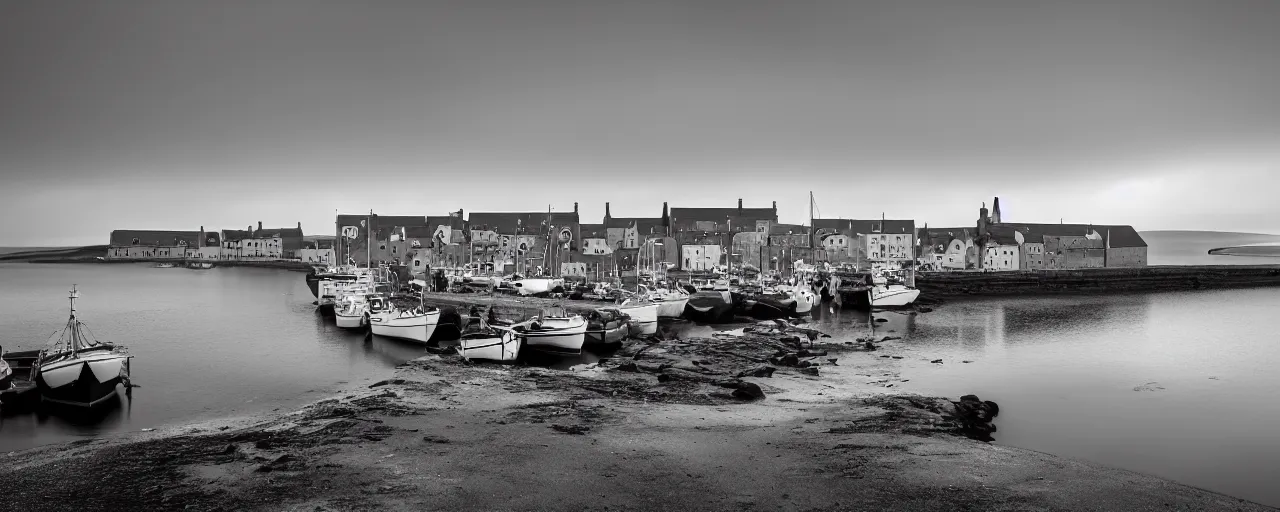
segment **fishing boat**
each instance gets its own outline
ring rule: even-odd
[[[0,359],[0,390],[8,390],[12,385],[13,375],[13,371],[7,361]]]
[[[177,264],[170,262],[160,262],[155,265],[155,268],[175,268]]]
[[[616,307],[630,318],[630,334],[638,336],[651,335],[657,333],[659,304],[651,301],[643,296],[634,296],[620,302]]]
[[[813,306],[817,303],[817,296],[807,284],[798,284],[785,290],[795,301],[795,313],[802,315],[809,314],[812,310]]]
[[[555,313],[549,313],[545,313],[532,319],[512,326],[512,330],[523,339],[527,348],[549,353],[573,355],[580,354],[585,340],[585,334],[588,324],[585,318],[579,315],[569,315],[563,312]]]
[[[683,315],[690,295],[680,290],[669,290],[660,288],[648,292],[649,299],[658,305],[658,317],[665,318],[677,318]]]
[[[701,290],[690,295],[687,301],[684,316],[692,320],[713,323],[722,322],[731,318],[734,305],[733,297],[729,291]]]
[[[343,294],[334,305],[334,313],[335,323],[337,327],[349,329],[363,329],[370,325],[369,319],[368,306],[370,294]]]
[[[511,283],[511,286],[515,288],[518,294],[524,296],[549,293],[558,286],[563,287],[563,280],[559,279],[545,278],[525,278]]]
[[[409,309],[396,307],[383,309],[377,312],[371,312],[369,317],[370,327],[373,334],[386,337],[410,340],[426,344],[438,325],[441,313],[437,308],[428,306],[421,302],[417,306]]]
[[[211,262],[203,262],[199,263],[199,268],[202,269],[211,269],[215,267],[215,263]]]
[[[630,333],[630,317],[617,308],[610,307],[608,308],[598,308],[587,315],[588,327],[585,334],[585,344],[611,344],[618,343],[625,339]]]
[[[33,366],[36,385],[44,401],[80,407],[91,407],[117,395],[117,385],[128,380],[131,357],[114,345],[97,341],[76,316],[75,301],[79,296],[75,286],[70,293],[71,311],[67,324],[55,340],[40,351]]]
[[[459,339],[459,344],[455,349],[459,355],[468,360],[478,359],[505,362],[515,361],[519,357],[521,338],[512,329],[484,325],[484,330],[465,334]]]

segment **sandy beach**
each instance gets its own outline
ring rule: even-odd
[[[568,370],[471,362],[450,354],[429,355],[400,366],[383,381],[345,391],[291,413],[261,418],[241,418],[45,447],[3,455],[0,484],[7,505],[50,510],[840,510],[1266,510],[1270,508],[1148,476],[972,439],[956,420],[954,403],[965,390],[948,399],[892,394],[882,381],[893,378],[891,366],[864,346],[823,347],[821,337],[798,358],[780,357],[797,337],[786,331],[709,339],[632,341],[609,360]],[[857,378],[821,374],[823,365],[856,367]]]

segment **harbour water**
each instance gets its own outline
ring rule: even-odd
[[[66,297],[73,283],[79,286],[78,315],[98,339],[127,346],[136,357],[133,364],[134,382],[141,386],[98,419],[63,415],[7,414],[0,418],[0,450],[9,451],[115,431],[132,431],[288,408],[323,397],[344,383],[359,383],[374,378],[398,364],[426,353],[421,347],[380,338],[366,341],[362,334],[340,330],[314,313],[313,299],[300,273],[268,269],[230,268],[202,270],[155,268],[147,264],[108,265],[0,263],[0,343],[5,351],[41,348],[50,334],[66,325],[69,303]]]
[[[897,376],[889,379],[896,389],[933,396],[973,394],[1001,405],[994,442],[1105,464],[1168,478],[1178,482],[1279,507],[1280,491],[1273,483],[1280,470],[1280,408],[1274,400],[1280,392],[1280,374],[1273,366],[1280,358],[1272,316],[1280,307],[1280,288],[1093,297],[1025,298],[969,301],[946,304],[927,314],[875,313],[888,321],[875,324],[874,335],[903,337],[886,343],[878,351],[845,354],[844,359],[896,356]],[[844,311],[822,315],[815,326],[841,340],[872,334],[867,314]],[[877,374],[866,381],[886,379]]]
[[[879,351],[840,354],[841,361],[894,355],[895,375],[867,377],[866,382],[888,379],[896,390],[949,397],[972,393],[1002,405],[994,442],[1104,463],[1279,507],[1280,493],[1269,476],[1280,473],[1280,408],[1274,404],[1280,377],[1268,364],[1280,359],[1269,316],[1280,307],[1280,288],[1255,289],[1082,297],[984,299],[950,302],[927,314],[876,313],[888,322],[874,323],[867,314],[850,311],[817,312],[814,326],[844,341],[873,334],[903,337],[885,343]],[[0,419],[0,450],[15,450],[102,433],[188,423],[203,419],[288,409],[326,395],[342,384],[368,381],[426,351],[413,345],[341,331],[317,316],[300,273],[236,267],[210,270],[161,269],[143,265],[45,265],[0,263],[0,308],[0,341],[6,350],[36,348],[67,319],[66,291],[76,282],[83,293],[77,304],[82,318],[99,338],[128,345],[136,356],[135,379],[142,387],[103,421],[81,424],[54,416],[13,415]],[[707,335],[708,327],[695,327],[684,335]],[[822,370],[855,372],[850,364]]]

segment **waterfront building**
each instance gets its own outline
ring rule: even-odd
[[[1000,213],[999,200],[995,198],[990,215],[984,203],[980,209],[976,232],[980,240],[977,245],[984,247],[984,253],[1007,242],[1010,231],[1017,234],[1019,262],[1017,270],[1070,269],[1112,267],[1142,267],[1147,265],[1147,244],[1136,230],[1129,225],[1055,224],[1021,223],[1005,222]],[[984,257],[981,263],[984,269],[991,260]]]
[[[760,257],[748,251],[740,252],[734,249],[738,233],[768,233],[768,224],[778,222],[776,201],[770,208],[744,208],[740,198],[737,208],[671,208],[669,216],[670,235],[680,247],[678,266],[686,270],[705,270],[720,264],[750,260],[754,255],[757,265]],[[757,238],[762,235],[750,235]]]
[[[920,229],[917,236],[918,243],[920,250],[920,262],[928,268],[934,270],[957,271],[975,267],[976,251],[974,247],[974,228],[951,227],[941,228],[931,228],[927,226]]]
[[[620,269],[630,270],[637,265],[650,267],[657,263],[668,263],[679,264],[680,256],[677,240],[671,236],[671,219],[668,204],[664,202],[661,217],[613,217],[610,203],[606,202],[603,224],[606,242],[614,252],[624,249],[635,249],[634,258],[630,251],[611,262]]]
[[[198,247],[204,238],[202,231],[159,231],[137,230],[113,230],[110,235],[107,253],[103,258],[113,260],[181,259],[186,257],[188,247]],[[214,243],[216,246],[217,240],[215,235]]]
[[[916,258],[916,236],[915,221],[908,219],[881,219],[869,220],[847,219],[813,219],[816,243],[825,249],[816,255],[834,263],[852,263],[867,266],[884,266],[895,268],[908,264]]]
[[[559,274],[560,263],[574,262],[581,238],[580,223],[576,202],[572,212],[471,212],[467,222],[473,238],[480,237],[484,240],[497,239],[494,249],[471,253],[481,262],[493,264],[496,269],[503,272],[519,271],[527,274],[541,267],[546,274]]]

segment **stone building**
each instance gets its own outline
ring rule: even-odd
[[[1133,227],[1127,225],[1059,224],[1042,224],[1005,222],[1000,213],[999,202],[997,197],[993,202],[993,209],[989,214],[985,204],[980,209],[976,232],[980,241],[978,245],[989,248],[1004,242],[1010,229],[1018,238],[1019,270],[1100,268],[1105,267],[1141,267],[1147,265],[1147,244]],[[982,262],[984,268],[988,261],[985,257]]]
[[[113,260],[182,259],[186,257],[188,247],[196,247],[201,245],[206,237],[202,231],[161,231],[139,230],[113,230],[110,235],[107,253],[103,258]],[[219,240],[215,232],[214,240],[215,248]]]
[[[760,224],[777,223],[777,211],[776,202],[769,208],[744,208],[740,198],[737,208],[671,208],[669,218],[671,236],[679,247],[679,268],[686,270],[706,270],[733,262],[750,261],[752,251],[734,249],[739,234],[748,233],[750,241],[767,235],[768,227],[761,235]]]

